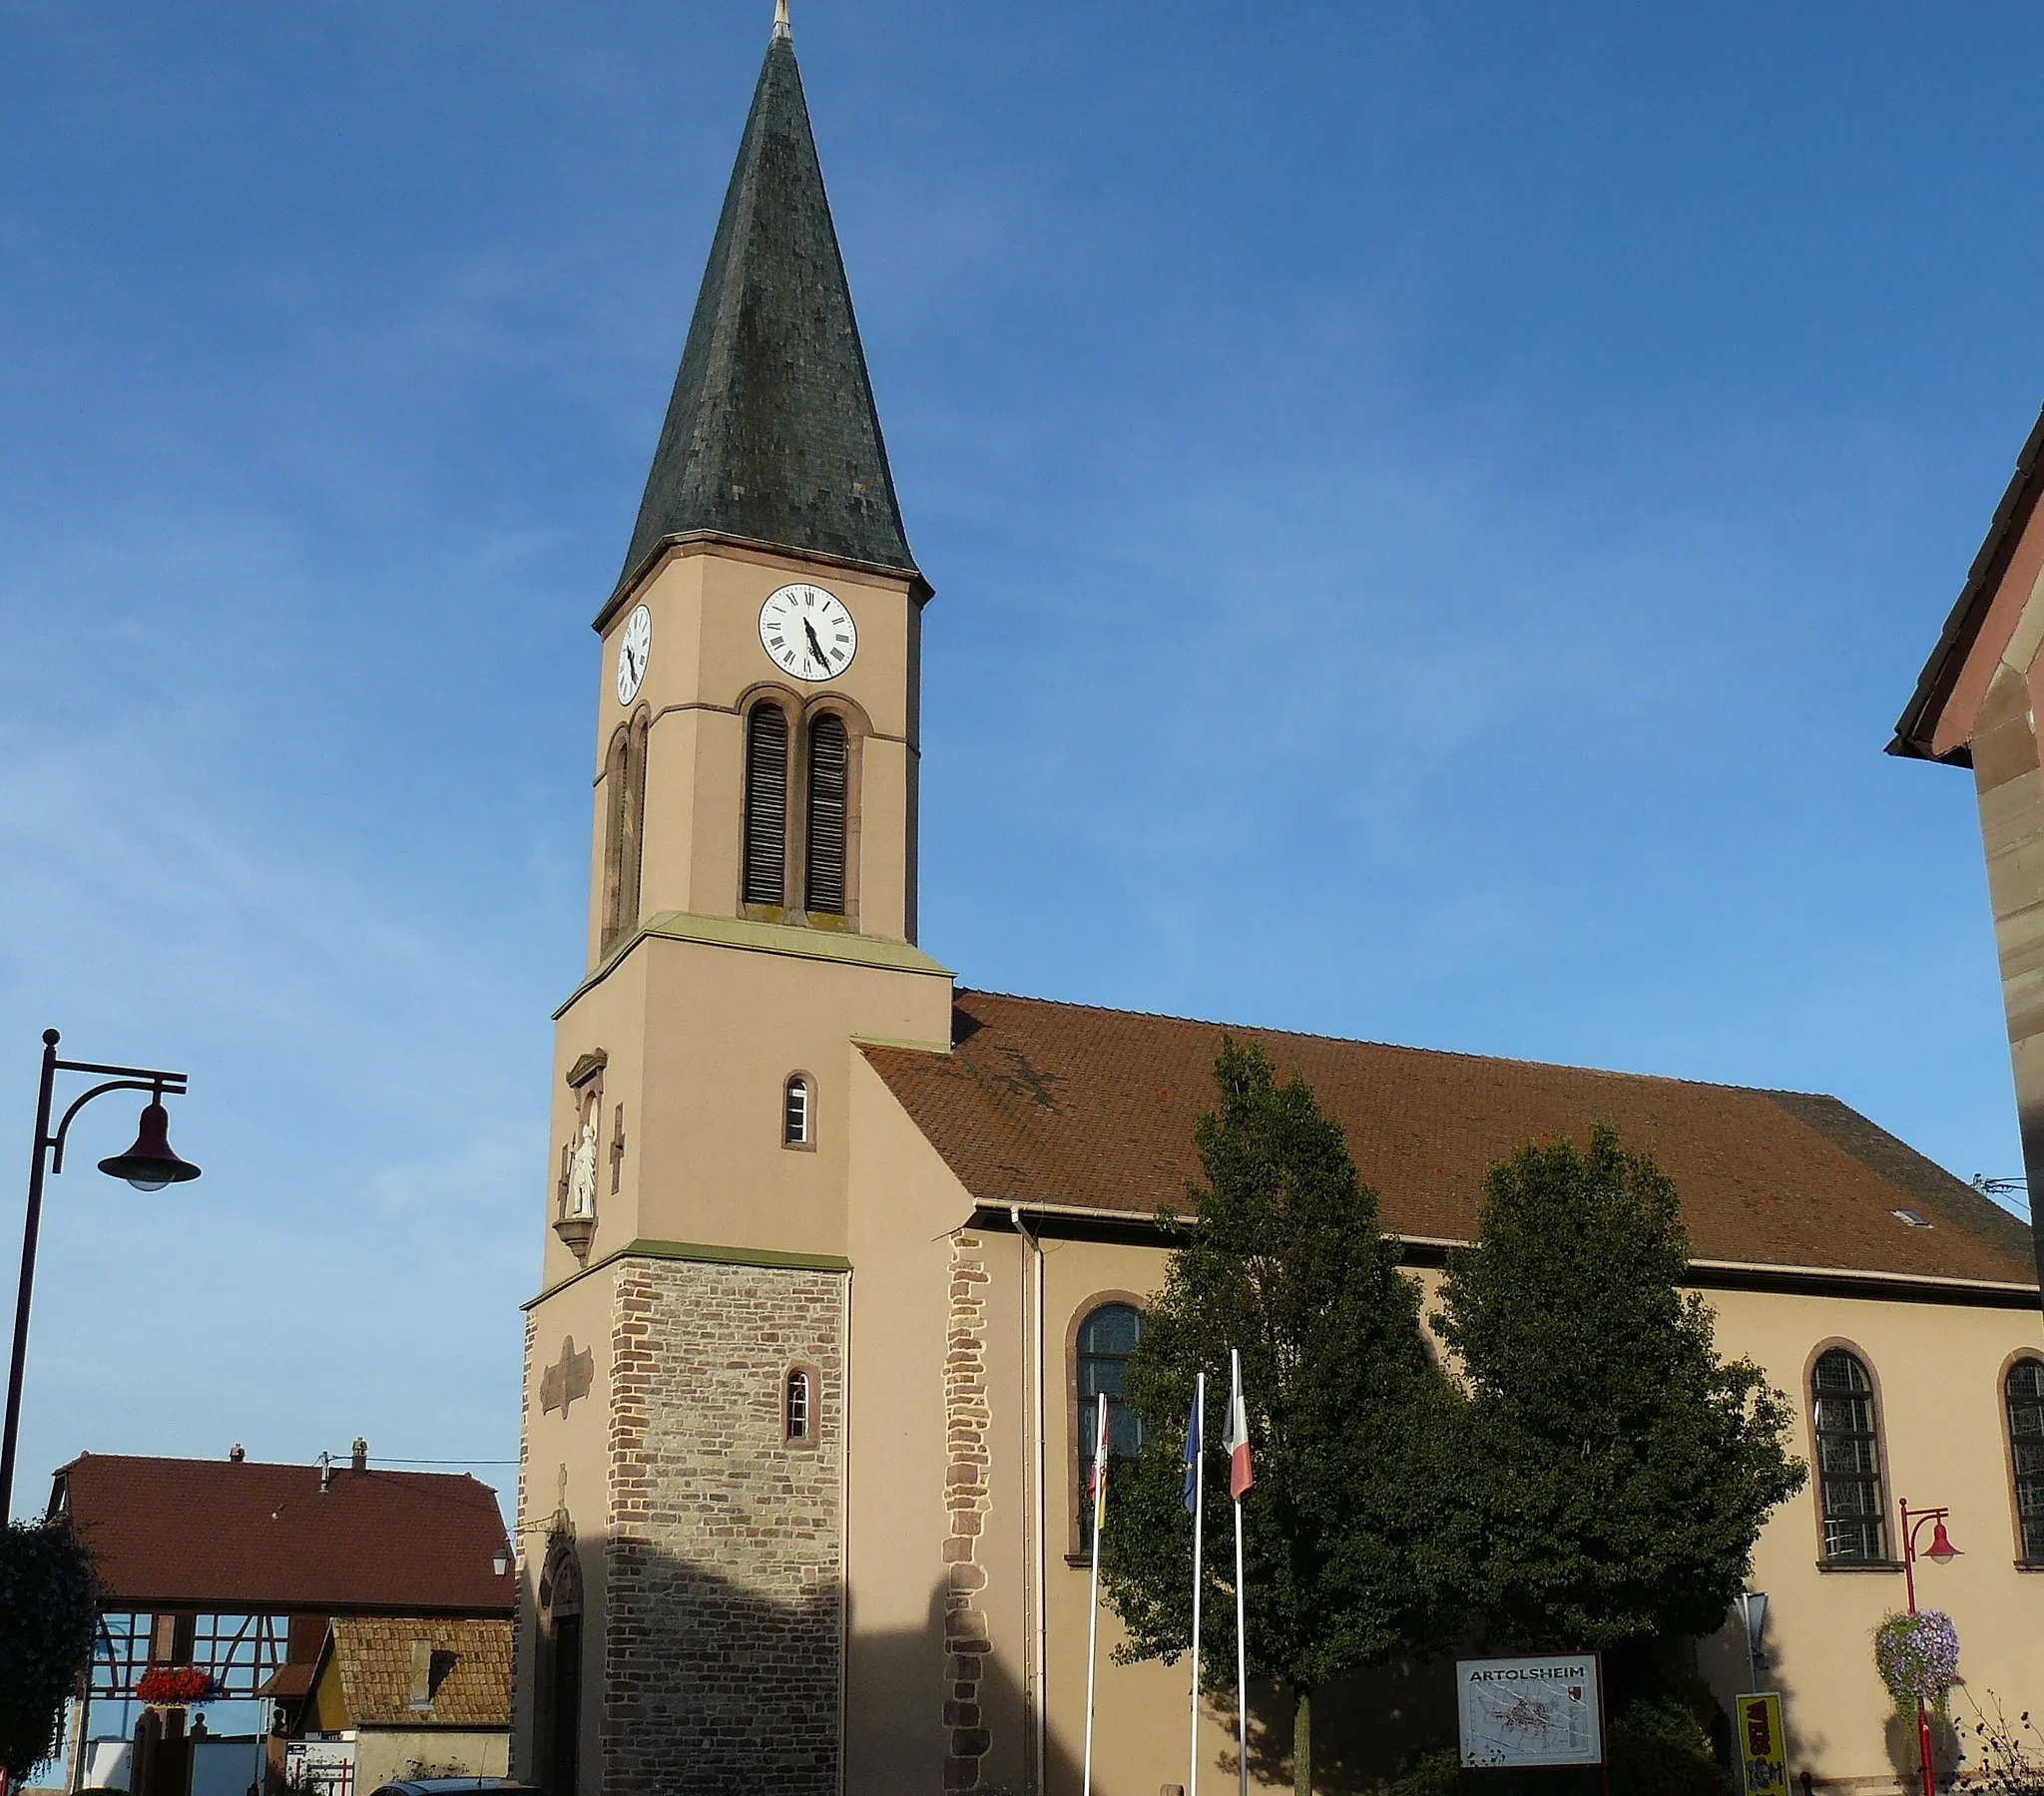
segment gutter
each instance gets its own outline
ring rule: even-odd
[[[2041,1292],[2035,1283],[1889,1270],[1692,1258],[1684,1286],[1696,1289],[1765,1290],[1787,1293],[2007,1309],[2035,1309]],[[1046,1233],[1142,1246],[1158,1245],[1166,1232],[1155,1214],[1088,1205],[1045,1203],[981,1203],[975,1211],[975,1225],[998,1230],[1015,1229],[1035,1236]],[[1461,1238],[1404,1234],[1386,1230],[1401,1245],[1403,1265],[1432,1268],[1445,1265],[1451,1253],[1474,1244]],[[1036,1218],[1036,1231],[1023,1229],[1023,1215]],[[1172,1223],[1195,1224],[1196,1217],[1174,1215]]]

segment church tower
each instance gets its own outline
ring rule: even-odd
[[[558,1012],[542,1292],[527,1307],[519,1543],[523,1580],[515,1751],[518,1773],[559,1796],[642,1790],[836,1791],[842,1752],[851,1061],[860,1043],[947,1044],[951,977],[915,947],[919,623],[930,590],[909,553],[783,10],[768,45],[619,583],[601,605],[587,975]]]

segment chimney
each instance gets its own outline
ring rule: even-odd
[[[245,1447],[240,1443],[235,1443],[231,1449],[229,1459],[231,1463],[239,1464],[244,1462],[246,1458]]]
[[[320,1476],[318,1489],[322,1495],[329,1491],[332,1477],[331,1454],[323,1451],[319,1457]]]
[[[351,1470],[356,1475],[365,1475],[368,1469],[368,1450],[365,1438],[357,1435],[352,1444],[351,1455]]]

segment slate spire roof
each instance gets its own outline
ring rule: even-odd
[[[621,592],[667,538],[704,531],[903,571],[926,593],[906,542],[790,37],[776,24],[755,94],[621,579]]]

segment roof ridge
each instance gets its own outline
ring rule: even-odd
[[[1503,1066],[1540,1069],[1607,1079],[1772,1097],[1820,1098],[1843,1104],[1834,1094],[1744,1085],[1661,1074],[1635,1072],[1464,1050],[1433,1048],[1358,1037],[1330,1035],[1274,1026],[1055,999],[960,986],[957,997],[977,996],[1098,1014],[1278,1037],[1334,1045],[1372,1048],[1394,1053]]]

